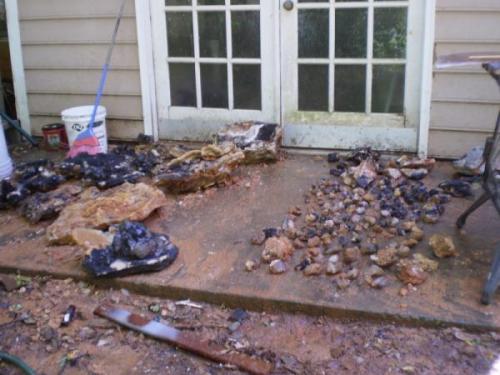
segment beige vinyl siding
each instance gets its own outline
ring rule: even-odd
[[[60,121],[60,111],[73,106],[93,104],[103,65],[121,0],[18,0],[22,45],[29,106],[33,134],[40,135],[43,124]],[[121,23],[102,102],[107,109],[108,135],[112,138],[128,139],[136,137],[138,133],[143,132],[143,122],[137,36],[136,28],[134,0],[127,0],[124,16]]]
[[[434,71],[433,89],[429,143],[429,153],[434,156],[445,157],[456,157],[460,156],[473,146],[484,144],[485,139],[493,130],[497,114],[500,107],[500,93],[496,84],[482,69],[478,68],[459,68]],[[438,56],[460,52],[500,51],[500,0],[437,0],[435,54]]]

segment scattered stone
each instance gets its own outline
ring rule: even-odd
[[[317,236],[311,238],[307,240],[307,245],[309,248],[318,247],[321,243],[321,239]]]
[[[81,328],[79,332],[79,337],[83,340],[90,340],[96,337],[96,331],[89,327],[85,326]]]
[[[451,257],[458,256],[458,252],[455,246],[451,237],[443,235],[438,234],[434,234],[429,240],[429,244],[433,251],[435,255],[439,258]]]
[[[331,275],[335,275],[341,272],[342,270],[342,265],[338,262],[329,262],[327,263],[326,274]]]
[[[406,155],[404,156],[398,160],[398,164],[399,164],[401,168],[416,169],[427,169],[428,171],[432,170],[436,162],[436,160],[432,158],[430,159],[419,159],[417,158],[409,159]]]
[[[339,161],[339,158],[337,153],[335,152],[331,153],[330,152],[327,156],[327,161],[330,163],[335,163]]]
[[[275,259],[277,260],[274,260],[270,263],[269,268],[271,274],[281,274],[287,271],[286,263],[279,259]]]
[[[343,259],[345,263],[349,264],[357,261],[361,257],[361,253],[359,247],[351,247],[345,249]]]
[[[424,178],[428,175],[429,171],[428,170],[424,168],[414,169],[406,168],[402,168],[401,171],[405,177],[415,180],[420,180]]]
[[[250,316],[247,311],[243,310],[245,309],[238,308],[234,310],[233,310],[228,319],[230,321],[236,322],[240,322],[240,323],[250,318]]]
[[[370,258],[379,266],[382,267],[386,267],[390,266],[395,263],[398,259],[397,253],[398,253],[396,249],[392,247],[388,247],[378,251],[374,256],[373,254]]]
[[[439,184],[439,188],[441,188],[445,193],[450,194],[454,197],[462,198],[472,196],[472,188],[470,183],[459,179],[453,179],[451,180],[446,180]]]
[[[317,263],[313,263],[309,265],[303,271],[305,276],[316,276],[321,275],[322,271],[323,273],[323,267],[321,266],[322,265]]]
[[[439,262],[430,259],[421,254],[418,254],[418,253],[413,255],[413,257],[414,261],[418,263],[422,268],[424,271],[429,272],[433,272],[437,270],[439,266]]]
[[[335,278],[335,282],[338,288],[342,290],[347,288],[350,286],[351,282],[352,281],[348,278],[347,278],[345,274],[340,274]]]
[[[425,282],[428,276],[428,275],[421,266],[418,262],[411,261],[407,260],[403,260],[398,263],[398,271],[397,275],[400,281],[405,285],[410,284],[415,285],[419,285]]]
[[[414,226],[411,230],[410,235],[410,239],[412,239],[419,242],[423,240],[424,236],[424,231],[418,227],[416,226]]]
[[[289,239],[285,237],[273,237],[266,240],[264,249],[262,253],[262,259],[266,262],[270,262],[275,259],[287,260],[293,253],[293,246]]]
[[[257,267],[257,263],[251,260],[247,260],[245,263],[245,269],[247,272],[251,272],[255,270]]]
[[[464,175],[471,176],[475,176],[482,175],[485,169],[485,165],[483,156],[484,152],[484,147],[480,146],[476,146],[471,149],[468,153],[462,156],[462,158],[457,160],[453,162],[453,166],[458,173]]]

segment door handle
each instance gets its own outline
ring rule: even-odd
[[[293,10],[294,6],[294,2],[291,0],[286,0],[283,4],[283,8],[288,11],[289,11]]]

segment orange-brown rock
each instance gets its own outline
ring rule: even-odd
[[[432,249],[434,253],[438,258],[442,258],[455,256],[459,255],[451,237],[437,234],[434,234],[429,240],[429,244]]]
[[[142,183],[134,184],[126,183],[98,194],[93,188],[83,193],[81,199],[64,208],[55,222],[47,228],[47,238],[51,244],[76,244],[75,240],[72,235],[73,231],[78,228],[106,229],[113,224],[119,223],[125,220],[137,221],[141,221],[148,217],[153,211],[167,203],[165,196],[159,189]]]
[[[272,237],[266,240],[264,249],[262,253],[262,259],[266,262],[270,262],[275,259],[286,260],[292,255],[293,251],[293,246],[291,242],[288,238],[284,237]]]
[[[77,228],[72,231],[71,235],[75,243],[83,248],[88,255],[93,249],[101,249],[110,245],[111,245],[113,238],[114,237],[112,233],[106,232],[106,233],[97,229],[81,228]]]
[[[398,267],[399,271],[397,275],[401,282],[405,284],[419,285],[426,281],[428,275],[421,266],[418,262],[406,260],[399,261]]]

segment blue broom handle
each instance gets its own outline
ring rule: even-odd
[[[110,47],[107,53],[106,60],[105,64],[104,64],[98,90],[95,101],[94,107],[92,113],[91,119],[88,127],[91,131],[93,129],[98,108],[99,107],[103,92],[107,78],[112,52],[114,48],[116,41],[117,34],[121,20],[124,10],[126,0],[123,0],[117,17]]]

